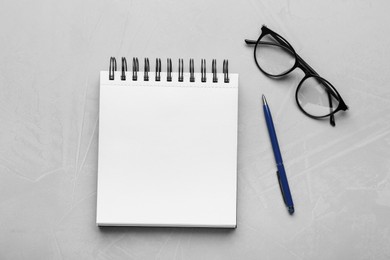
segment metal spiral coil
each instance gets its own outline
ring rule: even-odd
[[[138,58],[133,58],[133,65],[132,74],[133,72],[132,77],[133,81],[137,81],[138,76],[137,74],[139,70],[139,67]]]
[[[178,74],[178,80],[179,82],[183,82],[184,78],[184,72],[183,74],[184,70],[183,59],[179,59]]]
[[[150,59],[146,58],[144,60],[144,81],[149,81],[149,75],[150,69],[149,60]]]
[[[111,57],[110,59],[109,72],[109,80],[114,80],[115,78],[115,72],[117,69],[117,65],[115,57]]]
[[[224,60],[223,63],[223,67],[224,81],[225,83],[229,83],[229,79],[228,68],[228,60]]]
[[[170,58],[168,58],[167,61],[167,81],[170,82],[172,81],[172,62]]]
[[[127,61],[125,57],[122,57],[122,69],[121,80],[126,80],[127,65]]]
[[[109,80],[115,80],[115,73],[117,70],[117,63],[115,57],[110,57],[109,72]],[[138,58],[134,57],[132,61],[132,80],[137,82],[138,78],[139,66]],[[184,64],[183,59],[179,58],[178,61],[178,82],[184,82]],[[172,60],[169,58],[167,58],[167,65],[166,82],[172,82],[173,80],[172,72],[173,72]],[[217,64],[217,60],[213,58],[211,67],[212,80],[213,84],[218,82]],[[122,57],[121,71],[121,75],[120,79],[125,82],[127,78],[126,74],[128,70],[127,61],[125,57]],[[194,59],[189,59],[189,82],[195,82],[195,72]],[[150,65],[148,58],[144,58],[144,66],[143,81],[149,81]],[[161,81],[161,73],[162,67],[160,58],[156,58],[155,81]],[[201,82],[207,82],[207,76],[206,59],[201,59]],[[223,73],[224,83],[229,83],[228,61],[227,59],[223,61],[223,67],[222,71]]]
[[[206,82],[206,61],[205,59],[201,59],[201,82]]]
[[[216,59],[213,59],[212,62],[212,69],[213,79],[213,83],[217,83],[218,82],[217,73],[217,64]]]
[[[190,82],[195,82],[194,71],[194,60],[192,59],[191,58],[189,64],[190,78]]]
[[[161,59],[157,58],[156,59],[156,70],[155,81],[160,81],[161,77],[160,75],[161,71]]]

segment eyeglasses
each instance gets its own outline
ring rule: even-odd
[[[281,36],[270,29],[263,25],[261,29],[261,34],[257,41],[251,40],[244,40],[248,45],[254,45],[254,57],[257,67],[266,75],[273,78],[283,77],[291,72],[296,68],[300,68],[305,74],[304,78],[299,82],[296,92],[296,101],[298,106],[303,113],[311,118],[318,119],[330,117],[330,124],[335,127],[334,114],[340,111],[347,111],[348,107],[343,100],[338,92],[332,84],[325,79],[319,76],[295,51],[288,41]]]

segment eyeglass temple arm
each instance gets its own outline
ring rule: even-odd
[[[312,74],[316,76],[320,76],[319,75],[310,65],[308,65],[297,53],[296,56],[303,69],[307,70],[310,74]],[[332,112],[333,107],[332,103],[332,99],[331,95],[335,97],[336,99],[337,95],[330,89],[326,88],[327,90],[328,97],[330,110]],[[279,37],[273,37],[280,45],[281,46],[288,49],[289,51],[290,47],[289,45],[288,45],[283,41],[279,39],[277,38]],[[333,113],[331,116],[330,114],[330,124],[333,126],[335,126],[335,121]],[[258,42],[257,41],[245,39],[245,42],[248,44],[255,44]]]

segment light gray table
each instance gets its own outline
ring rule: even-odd
[[[390,253],[390,70],[389,1],[165,1],[47,1],[18,1],[2,0],[0,7],[0,259],[390,259]],[[195,58],[198,72],[201,58],[218,59],[220,65],[224,58],[229,58],[230,72],[239,72],[238,226],[235,230],[167,228],[100,228],[95,227],[98,135],[98,112],[99,70],[108,70],[109,56],[143,57],[155,58]],[[333,129],[328,122],[309,119],[298,110],[295,101],[295,88],[302,76],[297,70],[288,80],[278,81],[267,78],[259,72],[254,63],[252,49],[243,44],[245,38],[256,39],[264,23],[287,38],[298,52],[322,75],[334,84],[350,107],[348,112],[336,117],[337,126]],[[265,93],[272,110],[296,208],[296,215],[289,216],[282,202],[276,177],[274,161],[262,111],[260,96]]]

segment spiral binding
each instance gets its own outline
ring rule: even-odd
[[[229,83],[229,79],[228,68],[228,60],[224,60],[223,63],[223,67],[224,81],[225,83]]]
[[[117,66],[115,57],[111,57],[110,59],[109,72],[109,78],[110,80],[114,80],[115,79],[115,75],[114,71],[118,70],[117,69]]]
[[[213,83],[217,83],[218,82],[217,73],[217,68],[216,59],[213,59],[212,62],[212,69],[213,79]]]
[[[149,74],[150,70],[149,59],[147,58],[145,58],[144,63],[144,81],[149,81]]]
[[[157,58],[156,59],[156,70],[155,81],[160,81],[161,77],[160,78],[161,68],[161,59]]]
[[[172,81],[172,62],[170,58],[168,58],[167,61],[167,80],[168,82]]]
[[[132,77],[133,81],[137,81],[137,72],[139,71],[139,67],[138,58],[133,58],[133,66],[132,73],[133,71]]]
[[[124,72],[127,72],[127,63],[126,58],[122,57],[122,69],[121,80],[126,80],[126,73]]]
[[[184,78],[184,74],[183,72],[184,70],[183,59],[179,59],[178,75],[178,80],[179,82],[183,82]]]
[[[190,82],[195,82],[194,71],[194,60],[192,59],[190,59],[189,69],[190,73]]]
[[[110,57],[109,72],[109,80],[115,80],[115,71],[117,71],[117,65],[115,57]],[[132,80],[137,82],[138,78],[139,66],[138,58],[134,57],[132,61]],[[184,77],[184,66],[183,59],[178,59],[178,81],[183,83]],[[128,71],[127,62],[126,58],[122,56],[121,77],[120,77],[122,81],[126,80],[126,72]],[[218,83],[217,70],[217,63],[216,59],[212,59],[212,83]],[[156,60],[155,81],[161,81],[161,59],[157,58]],[[150,68],[149,59],[145,57],[144,62],[144,81],[149,81],[149,76]],[[201,58],[201,82],[207,82],[206,74],[206,60]],[[229,83],[228,60],[223,60],[223,65],[224,83]],[[172,61],[169,57],[167,60],[167,81],[170,82],[172,81]],[[194,63],[194,59],[190,59],[189,64],[190,82],[195,82]]]
[[[201,82],[206,82],[206,61],[207,60],[203,59],[201,61]]]

